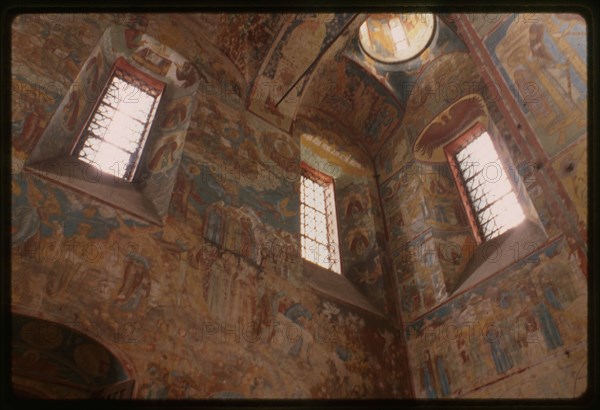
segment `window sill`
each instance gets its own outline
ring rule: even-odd
[[[25,166],[24,170],[33,175],[88,195],[103,203],[116,207],[145,221],[162,227],[163,222],[151,203],[143,194],[137,184],[118,179],[111,175],[98,171],[92,166],[70,157],[62,157],[53,159],[41,161]]]
[[[384,314],[377,308],[342,274],[338,274],[303,259],[303,271],[307,280],[306,283],[313,289],[324,296],[333,299],[338,302],[355,307],[383,318]]]
[[[490,241],[482,243],[477,247],[471,260],[467,265],[461,276],[462,280],[452,294],[460,293],[500,271],[522,260],[530,253],[534,251],[547,242],[548,238],[545,232],[537,223],[527,219],[522,224]]]

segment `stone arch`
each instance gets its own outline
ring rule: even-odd
[[[13,394],[20,398],[65,399],[83,399],[96,397],[109,398],[130,398],[134,396],[135,382],[134,368],[130,361],[117,349],[112,344],[59,322],[22,314],[12,313],[12,330],[11,351],[12,371],[11,375]]]

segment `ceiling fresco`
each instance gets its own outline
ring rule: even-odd
[[[305,92],[299,113],[307,113],[308,106],[330,116],[354,132],[353,139],[367,149],[371,155],[375,155],[402,123],[408,102],[425,70],[441,57],[451,54],[456,55],[469,52],[464,43],[448,25],[446,19],[436,18],[436,25],[431,42],[417,57],[401,63],[385,64],[375,60],[362,50],[358,40],[359,35],[357,29],[346,43],[344,50],[333,57],[331,61],[321,64],[310,87]],[[444,59],[445,64],[452,64],[452,59]],[[356,19],[362,21],[368,16],[363,15]]]
[[[350,134],[347,139],[374,157],[384,144],[402,124],[408,101],[422,73],[439,58],[449,54],[467,52],[467,47],[455,32],[451,19],[436,15],[432,38],[427,46],[415,57],[401,63],[387,64],[374,59],[364,52],[359,43],[359,28],[370,16],[366,14],[339,13],[269,14],[184,14],[178,15],[178,24],[187,27],[192,36],[173,37],[166,21],[158,16],[149,15],[141,17],[145,31],[167,45],[178,45],[179,49],[200,48],[208,58],[191,58],[199,70],[202,93],[201,98],[217,96],[224,104],[246,106],[249,111],[285,132],[291,132],[298,116],[319,124],[325,115],[333,122],[339,123]]]
[[[428,13],[408,13],[404,14],[371,14],[360,27],[359,36],[360,44],[367,54],[373,58],[384,63],[398,63],[408,61],[421,53],[428,44],[433,34],[435,26],[435,17]]]

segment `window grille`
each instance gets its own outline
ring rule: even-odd
[[[336,212],[333,179],[303,165],[301,176],[301,198],[300,208],[301,224],[301,236],[302,256],[307,260],[337,273],[341,273],[339,253]]]
[[[454,160],[459,172],[460,182],[468,199],[471,210],[475,217],[479,235],[486,241],[498,236],[521,223],[525,219],[525,215],[505,166],[501,160],[490,136],[485,130],[481,129],[479,134],[465,145],[458,149],[454,155]]]
[[[112,173],[117,177],[128,181],[132,181],[140,161],[141,155],[165,85],[127,63],[124,59],[120,58],[115,64],[106,86],[78,140],[71,154],[80,160],[94,166],[103,172]]]

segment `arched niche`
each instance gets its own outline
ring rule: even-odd
[[[104,398],[126,399],[132,396],[135,382],[127,368],[108,347],[85,334],[59,323],[20,314],[12,314],[11,367],[12,391],[14,397],[21,399],[71,399]]]

